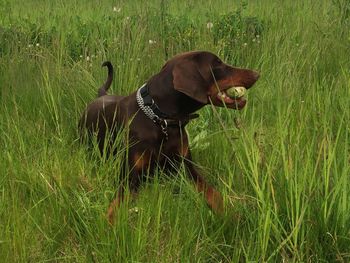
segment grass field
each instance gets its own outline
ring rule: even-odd
[[[105,1],[89,0],[34,1],[0,0],[0,258],[1,262],[336,262],[350,262],[350,0],[310,1],[263,1],[197,0]],[[105,79],[106,71],[99,66],[105,60],[111,60],[115,67],[115,77],[111,93],[126,94],[134,90],[159,70],[166,60],[175,54],[190,50],[208,50],[217,54],[229,64],[258,70],[262,76],[248,94],[248,104],[242,112],[205,106],[199,113],[201,117],[188,126],[194,159],[207,179],[224,194],[226,206],[225,216],[214,215],[181,170],[171,179],[160,172],[142,188],[137,198],[124,203],[118,211],[116,225],[112,227],[107,224],[105,213],[116,189],[120,160],[103,160],[93,157],[78,143],[77,124],[85,105],[95,97],[97,89]]]

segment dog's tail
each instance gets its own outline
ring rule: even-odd
[[[106,61],[102,64],[102,67],[107,66],[108,70],[108,75],[107,79],[103,85],[99,88],[98,93],[98,97],[100,97],[106,95],[107,95],[107,91],[111,85],[113,78],[113,67],[111,63],[112,62]]]

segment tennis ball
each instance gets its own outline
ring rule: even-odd
[[[228,89],[227,88],[226,92],[229,97],[235,98],[239,98],[244,96],[246,92],[246,91],[245,87],[232,87]]]

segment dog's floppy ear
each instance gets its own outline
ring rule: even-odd
[[[184,61],[186,62],[176,64],[172,70],[173,80],[173,85],[175,90],[179,91],[196,100],[204,104],[208,104],[207,83],[203,77],[200,72],[197,64],[193,62],[189,61]]]

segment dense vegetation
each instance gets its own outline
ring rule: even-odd
[[[349,0],[307,1],[253,1],[245,2],[224,0],[170,1],[161,0],[143,1],[67,1],[1,0],[0,5],[0,256],[2,262],[40,262],[44,261],[71,262],[248,262],[350,262],[350,125],[350,4]],[[107,160],[92,156],[78,143],[77,124],[84,106],[95,97],[97,89],[107,76],[100,64],[108,58],[115,66],[115,78],[111,93],[126,94],[134,90],[159,70],[166,60],[175,54],[190,50],[210,50],[231,64],[258,70],[262,77],[249,92],[248,106],[241,112],[207,106],[199,112],[201,117],[188,126],[194,159],[205,175],[225,196],[226,211],[223,217],[213,214],[188,180],[183,170],[172,176],[160,172],[142,188],[137,198],[124,203],[118,211],[116,225],[112,227],[107,224],[105,213],[116,187],[121,158]]]

